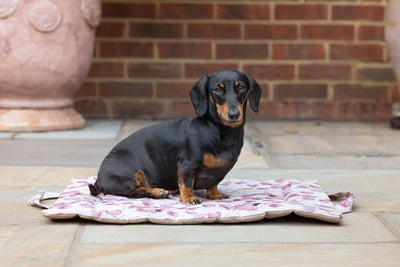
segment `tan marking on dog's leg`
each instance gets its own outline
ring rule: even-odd
[[[137,184],[139,187],[152,188],[151,183],[148,179],[146,175],[141,171],[140,170],[135,173],[135,177]]]
[[[135,177],[137,184],[138,187],[126,196],[129,197],[137,198],[144,197],[148,197],[157,199],[164,198],[168,198],[171,193],[170,191],[160,188],[153,188],[151,184],[151,183],[147,177],[143,172],[139,170],[135,173]]]
[[[184,203],[192,204],[193,205],[202,203],[193,195],[193,190],[194,178],[192,184],[192,186],[191,187],[187,187],[179,177],[178,181],[180,193],[180,201]]]
[[[218,191],[218,189],[216,185],[215,187],[208,189],[206,194],[207,198],[213,200],[224,199],[228,198],[228,196]]]
[[[147,197],[157,199],[168,198],[171,193],[170,191],[159,188],[149,188],[139,187],[132,193],[134,194],[129,194],[129,197],[139,197],[137,198],[143,197]]]

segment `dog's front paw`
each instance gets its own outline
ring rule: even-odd
[[[212,194],[207,194],[206,197],[211,200],[219,200],[229,198],[229,196],[223,193],[219,192]]]
[[[207,190],[206,197],[211,200],[216,200],[229,198],[229,196],[225,194],[218,191],[216,186],[212,188]]]
[[[201,204],[201,201],[196,198],[197,197],[192,196],[191,197],[183,198],[181,198],[181,202],[194,205]]]

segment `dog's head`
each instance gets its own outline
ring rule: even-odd
[[[204,116],[208,114],[215,120],[220,122],[224,125],[234,128],[243,124],[245,116],[247,101],[248,99],[251,109],[255,112],[257,112],[262,90],[258,84],[248,73],[243,72],[223,70],[209,75],[205,74],[193,87],[190,93],[192,103],[198,116]]]

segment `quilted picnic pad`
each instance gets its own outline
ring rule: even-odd
[[[256,221],[286,216],[292,213],[301,216],[332,223],[340,223],[343,213],[351,212],[355,196],[349,192],[341,192],[329,195],[322,189],[317,181],[309,180],[291,180],[279,179],[260,181],[226,179],[218,185],[219,190],[230,197],[222,200],[209,200],[205,198],[205,190],[195,191],[195,195],[202,201],[200,205],[181,204],[179,195],[171,195],[168,199],[129,198],[113,195],[105,195],[91,196],[87,185],[95,183],[96,177],[90,177],[82,179],[72,179],[64,191],[60,193],[46,192],[41,192],[27,202],[30,205],[44,208],[43,215],[52,219],[67,219],[77,217],[105,223],[116,223],[120,224],[150,222],[160,224],[192,224],[217,222],[222,223],[235,223]],[[49,205],[43,204],[43,200],[57,198],[54,204]],[[332,201],[338,202],[335,206]]]

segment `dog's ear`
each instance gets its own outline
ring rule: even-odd
[[[193,87],[190,92],[190,97],[193,105],[195,109],[197,115],[201,117],[205,115],[207,111],[208,107],[208,103],[207,88],[208,78],[209,78],[207,74],[206,74],[198,81],[197,81]]]
[[[249,91],[249,95],[248,95],[250,107],[254,112],[258,112],[258,108],[261,96],[262,90],[258,83],[246,72],[244,72],[248,81]]]

